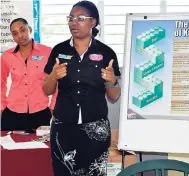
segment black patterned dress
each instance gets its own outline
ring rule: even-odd
[[[58,121],[54,118],[51,129],[51,139],[52,159],[54,171],[54,176],[107,176],[106,168],[108,149],[110,145],[110,138],[111,134],[109,121],[106,119],[102,119],[97,121],[84,124],[65,124]]]
[[[51,147],[54,176],[106,176],[106,166],[108,151],[110,145],[111,133],[108,117],[108,110],[107,101],[105,97],[106,93],[106,85],[104,80],[101,75],[101,69],[107,67],[111,59],[114,59],[113,66],[114,72],[116,76],[120,76],[119,68],[117,58],[115,53],[111,48],[97,40],[93,38],[91,44],[87,51],[83,54],[83,58],[80,57],[73,45],[71,45],[71,40],[64,41],[55,46],[50,54],[48,62],[44,69],[45,73],[50,74],[56,61],[57,57],[61,63],[67,63],[67,75],[63,78],[58,80],[58,93],[53,114],[54,118],[51,128]],[[79,121],[80,117],[82,118],[82,122]]]

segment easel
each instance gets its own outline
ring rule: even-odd
[[[123,150],[121,151],[122,155],[122,165],[121,169],[123,170],[124,169],[124,165],[125,163],[124,162],[126,153],[129,153],[124,151],[126,150]],[[142,162],[142,152],[139,152],[139,161]],[[141,176],[143,176],[143,173],[141,173]]]

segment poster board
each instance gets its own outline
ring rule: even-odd
[[[181,153],[189,153],[189,79],[189,13],[168,13],[164,14],[127,14],[126,20],[124,65],[122,77],[122,90],[119,129],[119,137],[118,148],[124,150],[128,150],[152,152]]]

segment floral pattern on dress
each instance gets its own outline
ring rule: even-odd
[[[88,171],[87,171],[84,169],[80,169],[74,172],[73,171],[73,176],[106,176],[107,174],[106,170],[106,166],[108,154],[108,152],[104,152],[99,158],[95,159],[96,160],[92,163],[91,164],[88,169]]]
[[[65,153],[60,145],[58,138],[58,133],[57,131],[56,138],[56,142],[59,152],[59,154],[55,152],[54,153],[55,157],[63,164],[66,166],[69,171],[71,176],[106,176],[106,166],[108,154],[108,152],[104,152],[99,158],[95,159],[95,161],[91,163],[88,169],[80,168],[82,169],[75,170],[74,167],[76,164],[74,159],[76,154],[76,150],[72,151],[70,151],[67,153]]]
[[[106,141],[108,137],[111,134],[109,121],[103,119],[95,122],[91,122],[84,124],[83,124],[81,129],[84,130],[90,139],[94,139],[98,141]]]
[[[107,174],[106,169],[107,164],[108,152],[104,152],[99,158],[95,159],[96,160],[92,163],[91,164],[89,168],[89,172],[88,172],[87,176],[94,176],[92,175],[99,176],[105,176]]]
[[[54,117],[53,117],[52,121],[53,121],[55,125],[60,124],[64,123],[58,120],[60,119],[58,119]]]
[[[58,133],[57,131],[56,138],[56,142],[59,152],[59,153],[58,155],[55,151],[54,154],[59,161],[67,167],[70,172],[71,176],[73,173],[73,168],[75,164],[75,162],[74,158],[76,154],[76,150],[72,151],[67,152],[69,153],[64,153],[64,152],[59,142],[58,137]]]

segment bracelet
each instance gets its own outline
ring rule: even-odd
[[[107,83],[108,87],[113,88],[114,88],[119,84],[117,78],[116,81],[114,84],[108,83],[110,82]]]

